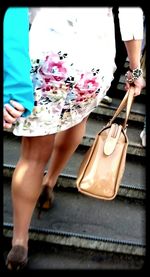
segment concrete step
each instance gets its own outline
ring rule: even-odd
[[[145,156],[136,156],[136,160],[134,155],[127,154],[127,159],[126,166],[124,174],[119,190],[118,194],[122,196],[127,197],[145,199],[146,189],[146,183]],[[4,133],[4,144],[3,175],[6,176],[11,177],[13,173],[14,169],[19,158],[20,144],[20,138],[15,136],[10,133]],[[80,145],[77,149],[68,163],[65,168],[60,175],[58,179],[57,186],[60,187],[65,187],[76,188],[76,178],[79,166],[88,147],[86,146]],[[47,165],[46,170],[47,172],[48,167]],[[92,124],[91,127],[92,129]]]
[[[145,156],[146,153],[145,148],[143,148],[141,144],[140,133],[142,131],[143,127],[143,123],[136,122],[132,121],[129,121],[128,124],[127,134],[129,139],[128,153],[133,155],[140,156]],[[108,123],[109,119],[109,117],[107,116],[100,116],[96,117],[92,115],[91,115],[87,123],[86,133],[83,139],[82,144],[82,145],[86,146],[90,146],[93,142],[93,140],[95,136],[101,129],[104,126]]]
[[[128,153],[133,155],[140,156],[144,156],[146,155],[146,151],[145,148],[143,148],[141,144],[140,133],[142,131],[143,127],[143,123],[130,121],[129,120],[128,125],[127,133],[129,140]],[[89,147],[93,142],[95,136],[101,129],[104,125],[106,125],[111,117],[110,117],[107,115],[98,115],[96,116],[92,114],[89,118],[87,122],[86,132],[81,143],[81,145]],[[4,132],[4,150],[5,148],[5,142],[11,134],[12,130],[7,130],[5,131]],[[12,140],[16,140],[14,135],[12,133]],[[19,138],[15,137],[20,141],[20,138],[18,137]]]
[[[138,200],[125,200],[124,198],[118,197],[112,201],[105,201],[92,198],[70,190],[59,189],[55,188],[55,198],[53,207],[48,211],[41,213],[41,219],[37,219],[37,210],[36,208],[31,222],[30,235],[30,240],[49,242],[55,244],[70,246],[77,248],[105,251],[113,253],[118,253],[142,256],[145,256],[145,201]],[[4,213],[3,220],[4,224],[3,228],[4,236],[8,237],[12,237],[12,211],[10,178],[4,178]]]
[[[66,246],[40,241],[30,240],[29,245],[29,261],[27,267],[22,271],[35,270],[44,270],[44,275],[46,270],[107,270],[141,270],[143,267],[145,258],[142,256],[114,253],[103,251],[97,250],[76,248],[73,246]],[[4,250],[4,259],[3,268],[5,271],[5,262],[7,254],[11,247],[11,239],[6,236],[3,240],[5,245]]]
[[[112,97],[112,103],[110,104],[106,104],[101,102],[99,106],[91,113],[93,114],[104,115],[110,117],[112,117],[113,116],[115,111],[118,107],[121,102],[121,98],[122,99],[124,95],[122,95],[123,93],[122,91],[120,94],[118,89],[116,95],[111,95],[111,93],[107,94]],[[129,116],[129,120],[130,120],[143,123],[146,112],[146,105],[144,101],[144,103],[136,101],[137,97],[136,97],[132,105],[131,111]],[[125,110],[124,109],[118,117],[119,118],[124,118],[125,114]]]

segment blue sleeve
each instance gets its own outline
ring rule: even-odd
[[[31,64],[29,54],[29,23],[28,8],[8,8],[5,14],[3,24],[3,60],[4,78],[3,82],[4,96],[4,104],[9,102],[11,99],[16,101],[20,103],[24,106],[25,110],[24,114],[21,116],[26,116],[30,114],[34,106],[33,85],[31,80],[30,75]]]

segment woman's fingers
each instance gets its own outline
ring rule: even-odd
[[[4,106],[3,117],[4,121],[3,126],[5,128],[11,128],[13,123],[15,123],[16,119],[20,117],[24,111],[24,107],[20,104],[15,101],[12,100],[10,101],[11,105],[9,104],[5,104]],[[11,106],[12,105],[14,106]]]
[[[14,100],[10,100],[11,105],[17,110],[21,112],[24,112],[25,109],[24,108],[22,105]]]
[[[19,103],[13,100],[10,100],[11,106],[10,104],[6,104],[4,105],[3,116],[3,127],[6,128],[11,128],[13,123],[17,120],[16,119],[20,117],[24,111],[25,110],[23,106]]]
[[[12,123],[8,123],[5,121],[3,121],[3,128],[4,128],[8,129],[12,127]]]
[[[19,117],[20,117],[23,112],[23,110],[19,111],[21,110],[18,110],[10,105],[11,104],[5,104],[4,108],[5,108],[4,114],[7,118],[6,117],[6,121],[8,121],[8,119],[13,120],[13,119],[15,120]]]
[[[4,107],[3,114],[3,118],[5,122],[10,123],[11,123],[11,124],[15,122],[16,118],[16,116],[13,116],[12,108],[10,113],[10,106],[9,108],[6,104]]]
[[[134,92],[135,90],[134,96],[136,96],[140,95],[140,94],[142,90],[146,85],[146,84],[145,80],[141,77],[140,77],[136,80],[135,80],[133,84],[128,83],[127,81],[125,84],[125,89],[126,91],[130,89],[130,85],[131,86],[133,85],[134,87]]]

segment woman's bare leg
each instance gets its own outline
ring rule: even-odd
[[[13,175],[12,182],[12,191],[13,213],[13,226],[14,224],[13,234],[12,245],[21,245],[27,248],[28,246],[28,231],[30,224],[33,212],[38,198],[41,191],[41,185],[43,178],[44,170],[52,151],[54,140],[55,135],[48,135],[50,136],[33,137],[27,138],[29,137],[23,137],[22,142],[21,155]]]
[[[43,181],[43,185],[47,185],[53,188],[55,185],[59,175],[62,171],[71,157],[82,140],[83,136],[85,132],[86,126],[87,116],[82,122],[75,126],[65,131],[56,134],[54,146],[53,150],[51,155],[50,162],[47,174],[44,177]]]

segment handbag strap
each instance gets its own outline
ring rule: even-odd
[[[126,112],[125,119],[123,124],[123,128],[125,128],[126,127],[129,116],[131,109],[134,98],[134,93],[135,89],[134,86],[131,86],[129,91],[128,92],[128,96],[126,108]]]
[[[126,111],[125,118],[123,125],[122,125],[124,129],[126,127],[130,112],[134,97],[134,86],[131,86],[129,90],[126,93],[120,104],[111,120],[109,122],[110,126],[112,123],[125,107],[126,107]]]

